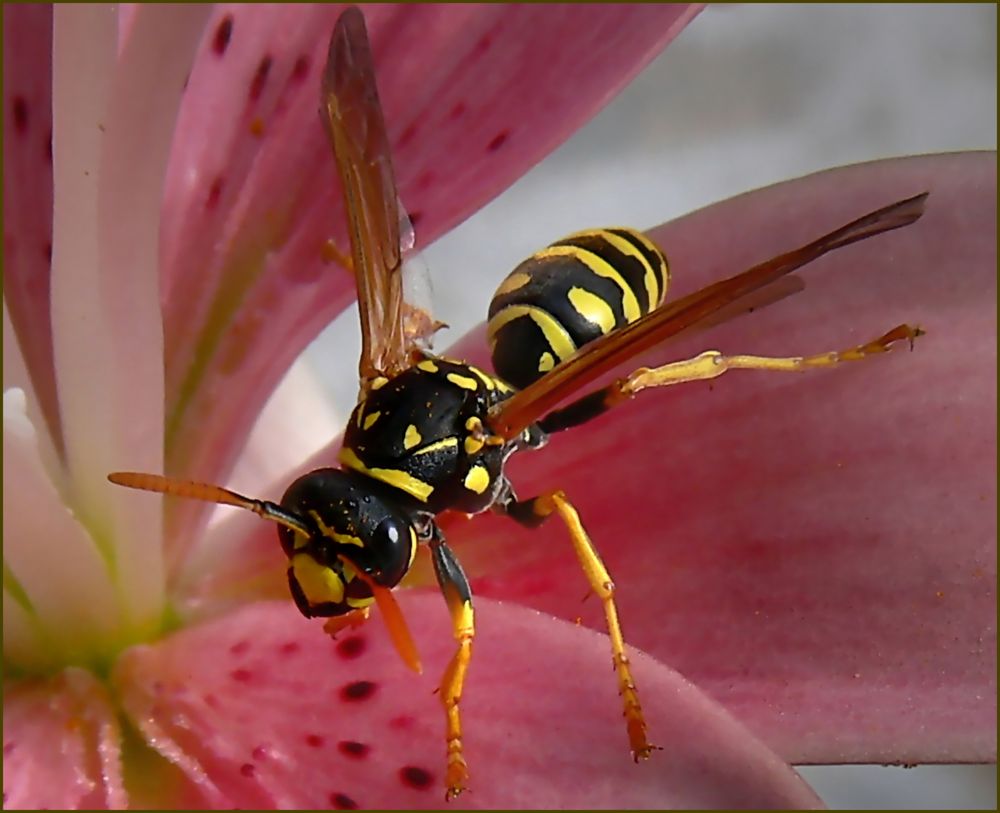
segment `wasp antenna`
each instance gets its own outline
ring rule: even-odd
[[[337,557],[356,571],[357,575],[371,590],[394,647],[403,662],[417,674],[422,674],[422,666],[417,648],[409,630],[403,612],[396,601],[391,589],[378,584],[355,563],[342,554]]]
[[[301,519],[272,502],[253,499],[213,484],[182,480],[149,473],[131,472],[112,472],[106,477],[111,483],[130,488],[155,492],[178,497],[238,507],[251,511],[264,519],[276,522],[293,531],[309,536],[310,530]]]

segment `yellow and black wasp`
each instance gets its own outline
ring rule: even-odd
[[[745,309],[792,271],[834,249],[915,222],[921,215],[926,194],[891,204],[796,249],[664,306],[670,273],[664,253],[638,231],[617,228],[579,232],[540,251],[514,270],[498,288],[490,308],[489,335],[496,374],[430,354],[424,345],[435,326],[429,315],[405,301],[402,281],[401,212],[363,14],[354,7],[341,14],[332,36],[321,89],[322,115],[330,137],[345,198],[362,329],[359,399],[347,425],[337,467],[314,470],[292,483],[279,503],[248,498],[217,486],[129,472],[108,475],[117,484],[245,508],[277,524],[280,544],[288,560],[288,583],[296,605],[305,617],[327,617],[331,633],[366,616],[373,602],[380,607],[398,652],[411,667],[419,663],[403,618],[390,592],[406,575],[420,546],[428,548],[452,619],[457,649],[440,682],[440,697],[446,713],[446,796],[453,799],[467,783],[459,705],[475,632],[470,586],[435,519],[443,512],[499,512],[526,526],[537,526],[554,513],[563,520],[588,581],[604,608],[631,751],[637,761],[652,753],[617,614],[613,584],[573,505],[560,490],[520,500],[504,471],[511,454],[543,446],[548,435],[582,424],[645,389],[714,378],[731,369],[790,371],[831,366],[889,350],[896,342],[913,340],[921,331],[903,324],[864,346],[807,357],[724,356],[715,351],[635,373],[580,397],[576,394],[598,377],[668,337]]]

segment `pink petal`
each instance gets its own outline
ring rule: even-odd
[[[51,327],[49,307],[49,270],[52,254],[52,150],[51,61],[52,7],[40,4],[4,6],[3,86],[4,114],[3,162],[4,230],[4,297],[12,323],[22,346],[29,374],[48,428],[58,446],[61,442],[53,365]]]
[[[106,653],[120,644],[121,618],[112,574],[90,534],[75,518],[51,480],[40,459],[36,428],[25,413],[23,395],[17,389],[4,392],[3,441],[3,468],[6,481],[3,491],[4,589],[16,586],[11,595],[25,612],[28,629],[39,636],[38,646],[8,650],[5,634],[4,656],[7,662],[22,669],[49,670],[61,663],[92,663],[97,653]],[[5,617],[4,633],[11,630]]]
[[[114,565],[122,586],[123,610],[134,628],[145,631],[160,624],[165,584],[159,530],[159,501],[139,500],[105,482],[107,471],[126,468],[162,470],[163,383],[157,252],[162,181],[183,77],[206,9],[145,6],[136,10],[131,37],[119,57],[116,7],[65,7],[57,9],[54,28],[55,200],[52,284],[53,337],[67,466],[72,477],[69,501]]]
[[[4,807],[8,809],[62,809],[125,808],[127,801],[122,780],[119,727],[115,709],[103,685],[88,672],[80,669],[68,669],[57,676],[46,680],[11,681],[5,686],[3,707]]]
[[[716,347],[724,351],[782,355],[817,352],[867,341],[905,320],[929,331],[914,348],[836,371],[789,376],[745,373],[641,397],[637,403],[511,463],[511,475],[522,497],[558,486],[574,498],[616,581],[627,639],[690,677],[792,762],[990,761],[995,759],[996,535],[996,155],[965,154],[886,161],[822,173],[720,203],[653,231],[672,258],[677,288],[685,292],[805,242],[874,208],[924,190],[932,192],[924,219],[911,227],[837,252],[806,270],[807,292],[635,362],[653,364]],[[500,518],[483,518],[450,531],[479,594],[517,600],[601,628],[599,606],[579,604],[583,581],[560,527],[529,533]],[[456,354],[482,358],[480,336],[461,344]]]
[[[331,235],[346,249],[345,226],[329,147],[316,113],[318,75],[338,8],[311,6],[291,14],[284,8],[255,7],[248,13],[223,6],[212,19],[203,49],[192,73],[172,163],[165,211],[167,308],[168,444],[170,469],[206,479],[223,479],[267,394],[308,341],[354,297],[351,276],[322,260],[320,248]],[[418,224],[421,244],[428,242],[499,191],[573,131],[645,64],[695,13],[680,6],[605,6],[580,10],[553,6],[366,7],[402,196]],[[179,537],[187,536],[183,520],[175,526]]]
[[[431,673],[418,678],[400,664],[377,620],[333,643],[298,615],[289,602],[258,604],[126,654],[114,675],[128,713],[154,747],[177,764],[201,787],[206,805],[297,808],[442,807],[443,718],[433,687],[453,648],[445,607],[438,596],[409,594],[403,603]],[[813,807],[819,802],[805,784],[713,703],[670,670],[639,654],[634,660],[651,727],[665,748],[644,765],[634,765],[628,753],[608,658],[606,638],[524,609],[482,602],[478,605],[479,634],[462,705],[472,786],[460,802],[473,808]]]

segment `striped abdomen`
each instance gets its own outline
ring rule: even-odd
[[[662,252],[640,232],[624,228],[586,230],[566,237],[522,262],[499,286],[490,304],[488,330],[494,368],[499,377],[520,389],[538,379],[586,343],[634,321],[661,305],[669,282],[668,262]]]

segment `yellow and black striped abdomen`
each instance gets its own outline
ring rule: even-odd
[[[668,263],[660,249],[641,233],[624,227],[577,232],[555,243],[521,263],[497,288],[489,309],[488,335],[495,373],[519,389],[535,381],[588,342],[636,320],[661,304],[669,281]]]

